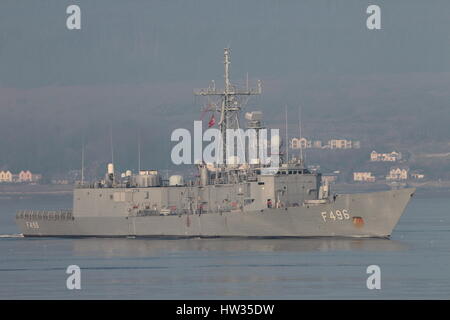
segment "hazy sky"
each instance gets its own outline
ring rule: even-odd
[[[45,1],[3,0],[0,5],[0,82],[3,87],[38,87],[53,85],[129,84],[155,82],[204,81],[212,77],[219,79],[221,75],[219,67],[223,47],[231,46],[233,50],[233,69],[236,76],[244,77],[246,72],[258,77],[292,79],[318,73],[349,74],[361,74],[415,72],[440,72],[449,70],[450,38],[450,2],[446,1],[341,1],[317,1],[231,0],[226,1],[204,0],[124,1],[108,0],[84,1]],[[82,12],[82,31],[67,31],[65,8],[71,4],[79,4]],[[372,31],[366,28],[366,9],[369,4],[378,4],[382,11],[382,30]]]

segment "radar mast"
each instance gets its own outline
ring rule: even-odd
[[[260,95],[262,91],[261,81],[258,80],[256,88],[248,88],[248,79],[246,89],[239,88],[231,83],[230,78],[230,66],[231,62],[230,57],[230,48],[224,48],[224,89],[217,89],[213,80],[212,85],[205,89],[199,89],[194,91],[195,96],[202,96],[210,98],[210,99],[219,98],[212,111],[220,112],[220,120],[218,124],[220,129],[223,143],[221,147],[223,163],[220,167],[226,168],[228,160],[227,161],[226,147],[227,143],[226,138],[226,129],[233,129],[235,130],[240,128],[239,121],[239,115],[241,110],[245,105],[249,97],[255,95]]]

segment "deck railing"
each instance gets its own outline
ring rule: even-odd
[[[33,220],[74,220],[73,213],[71,209],[64,209],[60,210],[20,210],[16,212],[16,219]]]

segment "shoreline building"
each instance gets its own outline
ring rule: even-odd
[[[401,160],[402,158],[402,154],[399,152],[393,151],[389,153],[379,153],[374,150],[374,151],[371,152],[370,157],[370,161],[375,162],[396,162]]]
[[[372,175],[372,172],[353,172],[353,179],[354,181],[363,182],[375,182],[375,176]]]
[[[386,176],[386,180],[407,180],[408,178],[408,171],[410,171],[406,168],[394,167],[396,168],[391,168],[388,175]]]
[[[425,175],[423,173],[419,172],[412,172],[414,173],[410,174],[410,177],[414,179],[420,180],[425,178]]]
[[[0,183],[3,182],[13,182],[13,177],[12,173],[8,170],[6,171],[0,171]]]
[[[8,169],[7,171],[2,170],[1,172],[0,170],[0,183],[33,183],[37,182],[42,179],[42,175],[40,174],[34,174],[30,172],[32,171],[26,170],[21,170],[19,174],[15,174],[11,173]]]
[[[23,170],[19,172],[19,177],[18,181],[21,182],[31,182],[33,178],[33,177],[32,173],[28,170],[25,171]]]
[[[290,144],[291,149],[322,149],[359,149],[361,144],[360,145],[360,141],[355,141],[343,139],[331,139],[325,144],[320,140],[309,140],[306,137],[296,138],[291,139]]]
[[[329,140],[327,146],[331,149],[359,149],[360,147],[360,143],[359,141],[355,141],[343,139],[331,139],[333,140]]]

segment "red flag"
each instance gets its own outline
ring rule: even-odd
[[[214,113],[208,123],[208,128],[209,128],[213,126],[214,126],[215,122],[215,120]]]

